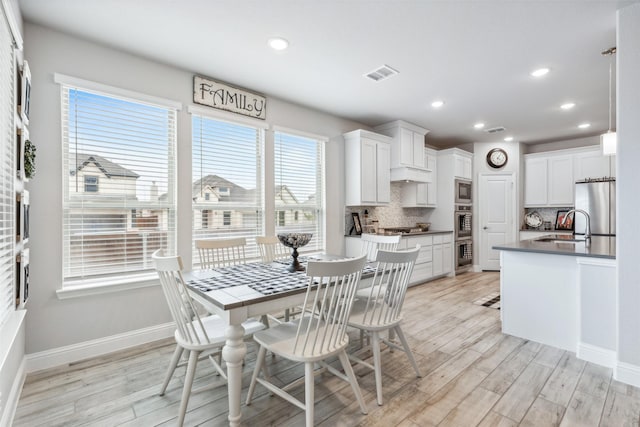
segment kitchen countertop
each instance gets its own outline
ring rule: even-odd
[[[406,234],[402,234],[401,236],[404,237],[419,236],[423,235],[438,234],[451,233],[454,231],[450,230],[428,230],[430,231],[422,232],[414,232]],[[350,237],[359,238],[362,236],[360,235],[345,235],[345,237]],[[380,235],[386,235],[384,234],[377,234]]]
[[[525,240],[502,245],[493,246],[493,249],[500,250],[539,253],[555,255],[560,255],[616,259],[616,238],[607,236],[592,236],[591,241],[591,245],[587,248],[584,242],[542,242],[537,239]],[[557,236],[558,239],[567,238],[567,234],[549,234],[543,237],[552,237]]]

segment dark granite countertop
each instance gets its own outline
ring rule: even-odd
[[[550,238],[567,239],[575,236],[564,234],[549,234],[539,238],[493,246],[493,249],[500,250],[539,253],[554,255],[560,255],[616,259],[616,241],[615,237],[603,236],[592,236],[590,246],[587,247],[584,242],[573,242],[569,241],[555,242],[550,242],[538,241],[542,238]],[[584,236],[577,236],[578,239]]]
[[[403,234],[402,237],[407,237],[418,236],[436,234],[440,234],[451,233],[454,231],[450,230],[428,230],[430,231],[422,232],[418,232],[407,234]],[[345,235],[345,237],[361,238],[361,235]],[[378,234],[381,235],[385,235],[383,234]]]

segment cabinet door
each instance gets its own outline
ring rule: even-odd
[[[443,244],[433,245],[433,276],[442,275],[444,271],[443,264]]]
[[[404,166],[413,166],[414,162],[413,160],[414,154],[414,145],[413,136],[414,132],[410,130],[406,129],[401,129],[400,142],[400,164]]]
[[[442,263],[443,267],[442,274],[450,274],[453,270],[453,257],[452,246],[450,243],[442,244]]]
[[[390,203],[391,196],[390,191],[390,144],[380,142],[377,144],[376,155],[376,164],[377,180],[368,181],[372,183],[376,181],[377,203]]]
[[[437,163],[437,159],[436,155],[429,153],[431,152],[425,151],[425,165],[427,169],[433,171],[435,176]]]
[[[609,163],[609,156],[604,156],[599,149],[591,152],[581,153],[576,156],[574,162],[574,181],[582,180],[590,178],[597,178],[608,177],[611,175]]]
[[[376,172],[377,162],[377,145],[376,141],[363,138],[361,142],[361,203],[377,203],[378,196],[376,187],[379,186],[379,182],[380,178]]]
[[[426,202],[427,206],[435,207],[437,204],[437,188],[436,183],[432,182],[428,183],[426,183],[427,193],[427,198]]]
[[[572,156],[553,156],[548,159],[549,174],[548,191],[549,195],[548,200],[549,205],[562,206],[573,206],[574,202],[574,186],[575,184],[573,170],[573,160]]]
[[[525,189],[524,200],[525,206],[543,206],[547,204],[547,183],[548,179],[547,164],[547,158],[525,158]]]
[[[454,155],[454,161],[455,159],[454,168],[454,175],[459,178],[466,179],[472,179],[472,163],[471,159],[463,156],[458,155]]]
[[[419,133],[413,132],[413,166],[419,168],[425,168],[424,143],[425,140],[423,135]]]

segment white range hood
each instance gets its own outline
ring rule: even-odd
[[[421,169],[409,167],[401,167],[397,168],[392,168],[390,171],[390,176],[391,182],[396,182],[400,181],[405,182],[432,182],[432,172]]]

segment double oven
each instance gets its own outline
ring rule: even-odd
[[[467,270],[472,264],[473,260],[472,223],[472,185],[471,181],[461,180],[455,180],[455,202],[454,221],[455,243],[455,252],[456,272],[461,272]]]

